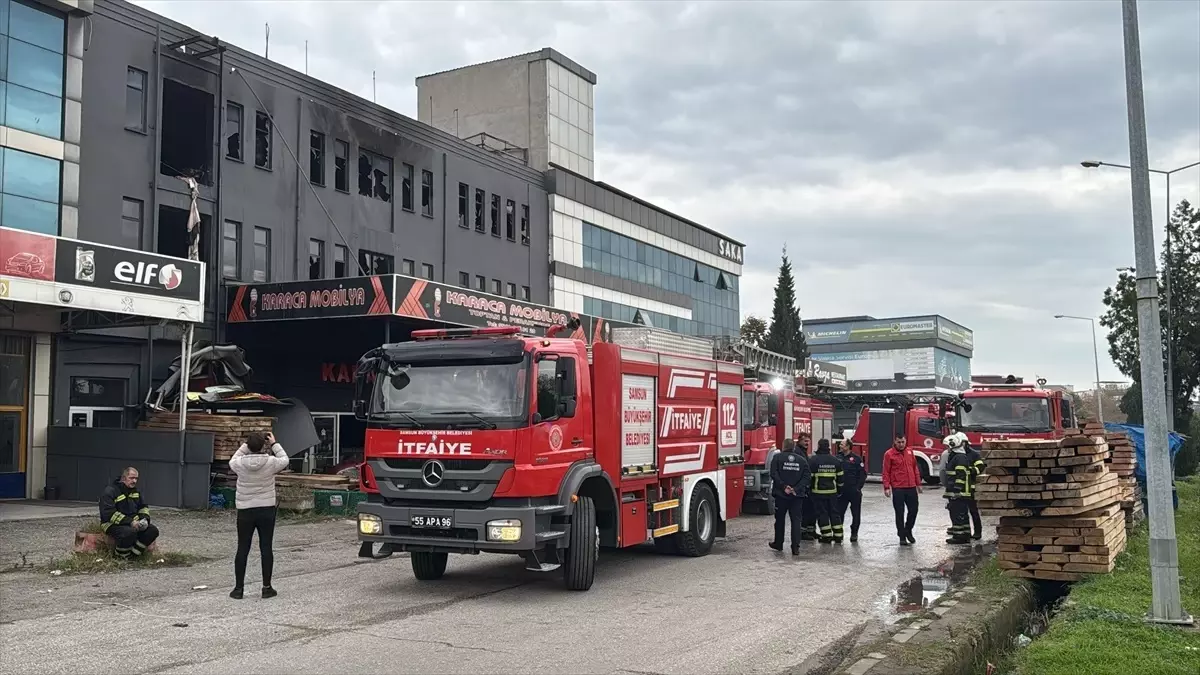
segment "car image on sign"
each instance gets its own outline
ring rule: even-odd
[[[450,516],[433,516],[413,515],[411,518],[411,523],[414,528],[435,529],[451,529],[453,526],[453,518]]]

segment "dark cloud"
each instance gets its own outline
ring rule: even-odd
[[[1085,325],[1052,320],[1053,313],[1099,314],[1101,290],[1132,257],[1128,176],[1122,171],[1081,169],[1082,158],[1124,162],[1128,154],[1120,4],[1113,2],[664,2],[515,3],[196,0],[139,4],[261,54],[264,22],[272,23],[271,57],[301,71],[307,38],[310,74],[369,98],[372,70],[377,71],[379,102],[411,116],[415,110],[415,76],[552,45],[596,73],[597,177],[747,242],[742,312],[767,313],[781,242],[789,243],[806,316],[939,312],[976,330],[976,371],[1017,372],[1085,386],[1091,378],[1091,340]],[[1150,155],[1155,166],[1171,168],[1200,159],[1200,5],[1193,2],[1142,2],[1140,12]],[[1200,199],[1200,169],[1174,177],[1172,198]],[[1153,179],[1156,218],[1165,209],[1160,179]],[[1105,358],[1103,378],[1118,377]]]

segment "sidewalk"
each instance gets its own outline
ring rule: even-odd
[[[21,499],[19,500],[0,500],[0,522],[31,520],[89,515],[94,513],[98,516],[98,505],[94,502],[66,501],[53,501]]]

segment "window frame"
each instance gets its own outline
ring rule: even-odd
[[[435,276],[435,270],[433,265],[429,263],[421,263],[421,278],[428,280],[433,281]]]
[[[365,273],[370,276],[379,276],[384,275],[395,274],[395,256],[365,249],[359,249],[359,262]],[[382,271],[376,271],[378,263],[387,263]]]
[[[324,279],[326,274],[325,265],[325,241],[314,238],[310,238],[308,251],[309,269],[308,276],[309,280],[313,280]],[[315,256],[317,259],[315,263],[318,276],[313,277],[314,259],[314,243],[316,246],[316,252]]]
[[[225,219],[222,225],[221,236],[222,278],[228,280],[241,280],[241,266],[243,254],[242,229],[242,222]],[[229,241],[234,245],[233,276],[228,275],[226,268],[230,264],[226,257],[225,245]],[[229,229],[232,225],[233,237],[229,237]]]
[[[254,138],[255,147],[255,155],[254,164],[255,168],[261,169],[267,171],[273,171],[273,124],[271,116],[268,112],[261,110],[256,110]],[[257,150],[259,134],[259,122],[260,118],[265,121],[266,156],[264,165],[259,163]]]
[[[464,271],[460,271],[458,280],[459,282],[459,286],[468,289],[470,289],[471,276],[469,272]]]
[[[245,163],[244,153],[245,135],[245,109],[241,104],[227,100],[226,105],[224,134],[222,140],[225,147],[224,159],[241,163]],[[238,130],[237,156],[229,155],[229,128],[230,122],[229,117],[230,113],[235,110],[237,111],[238,120],[237,124]]]
[[[272,233],[270,229],[260,226],[255,226],[253,230],[253,238],[252,245],[254,253],[252,261],[251,279],[255,283],[267,283],[271,281],[272,275]],[[257,268],[258,261],[257,259],[259,248],[265,249],[264,262],[265,269],[261,270]],[[265,234],[265,239],[263,243],[259,243],[258,236],[261,233]],[[264,278],[260,280],[254,277],[261,271]]]
[[[125,214],[126,205],[132,204],[137,206],[138,212],[138,216],[136,220],[137,226],[137,242],[135,250],[143,250],[144,230],[145,208],[144,201],[128,197],[122,197],[122,239],[125,239],[124,225],[128,222],[134,221]]]
[[[126,94],[126,109],[125,113],[128,117],[128,93],[133,86],[129,82],[129,76],[136,73],[140,79],[141,105],[140,115],[141,121],[139,127],[124,126],[125,130],[144,135],[148,135],[148,112],[147,108],[148,100],[148,72],[135,67],[127,65]],[[63,95],[58,98],[65,99],[65,90]]]
[[[531,302],[531,291],[530,286],[524,285],[520,287],[520,295],[519,299],[526,302]]]
[[[516,201],[512,199],[507,199],[505,203],[505,238],[509,241],[513,242],[517,241],[516,234]]]
[[[410,259],[402,259],[401,263],[400,274],[411,277],[415,277],[415,268],[416,264],[414,260]]]
[[[474,194],[475,198],[474,205],[474,228],[476,232],[482,234],[487,232],[486,214],[487,200],[487,191],[481,188],[476,188]]]
[[[468,230],[470,226],[468,217],[470,208],[470,188],[468,184],[459,181],[458,186],[458,227]]]
[[[326,134],[310,128],[309,182],[314,185],[325,187],[326,139]],[[319,147],[314,146],[314,141],[319,140]],[[315,172],[312,170],[316,168]]]
[[[501,280],[494,278],[491,281],[490,290],[490,294],[500,297],[503,297],[502,291],[503,289],[503,284]]]
[[[482,293],[486,292],[487,284],[487,280],[485,276],[476,274],[475,277],[475,284],[474,289],[478,292]]]
[[[513,299],[517,298],[517,285],[511,282],[507,282],[505,286],[505,297]]]
[[[415,212],[414,186],[415,174],[415,167],[407,163],[402,163],[402,183],[401,206],[402,210],[411,213]]]
[[[435,218],[434,199],[435,192],[434,187],[434,177],[432,171],[422,170],[421,200],[422,216],[429,218]]]
[[[521,205],[522,212],[520,224],[520,243],[525,246],[530,246],[530,236],[529,205],[525,204]]]
[[[501,218],[502,198],[500,194],[491,193],[490,216],[491,216],[490,225],[490,230],[492,237],[501,238]]]
[[[351,256],[349,247],[339,244],[334,244],[333,269],[333,278],[347,278],[351,277],[349,264]],[[340,276],[337,272],[337,267],[340,263],[343,267],[343,272]]]
[[[335,161],[334,168],[335,169],[334,186],[335,190],[346,194],[350,194],[348,170],[349,171],[350,142],[334,138]],[[346,155],[341,158],[343,162],[341,169],[341,185],[339,185],[338,174],[338,151],[344,149]]]

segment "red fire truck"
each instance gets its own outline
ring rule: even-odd
[[[950,433],[946,413],[950,406],[920,397],[906,397],[901,400],[880,401],[862,406],[850,438],[855,453],[863,457],[869,473],[877,475],[882,472],[883,455],[892,445],[897,434],[903,433],[918,462],[923,481],[927,484],[936,484],[939,480],[939,468],[944,452],[943,438]]]
[[[358,507],[359,556],[380,557],[408,550],[417,580],[436,580],[444,575],[449,553],[509,553],[523,556],[529,569],[546,572],[561,568],[566,588],[585,591],[592,586],[600,547],[629,547],[652,541],[661,551],[702,557],[725,532],[726,522],[740,514],[744,479],[740,419],[743,366],[712,359],[712,343],[646,328],[612,329],[612,342],[588,346],[575,339],[525,336],[510,328],[413,331],[413,342],[384,345],[363,355],[356,372],[355,414],[368,422],[361,486],[368,499]],[[672,352],[652,347],[669,344]]]
[[[1006,384],[975,384],[960,395],[953,425],[965,433],[972,446],[980,447],[983,440],[1005,440],[1013,438],[1062,438],[1065,429],[1076,427],[1077,423],[1071,400],[1062,391],[1043,388],[1047,381],[1039,379],[1036,385],[1016,382],[1016,378],[1009,376]]]

